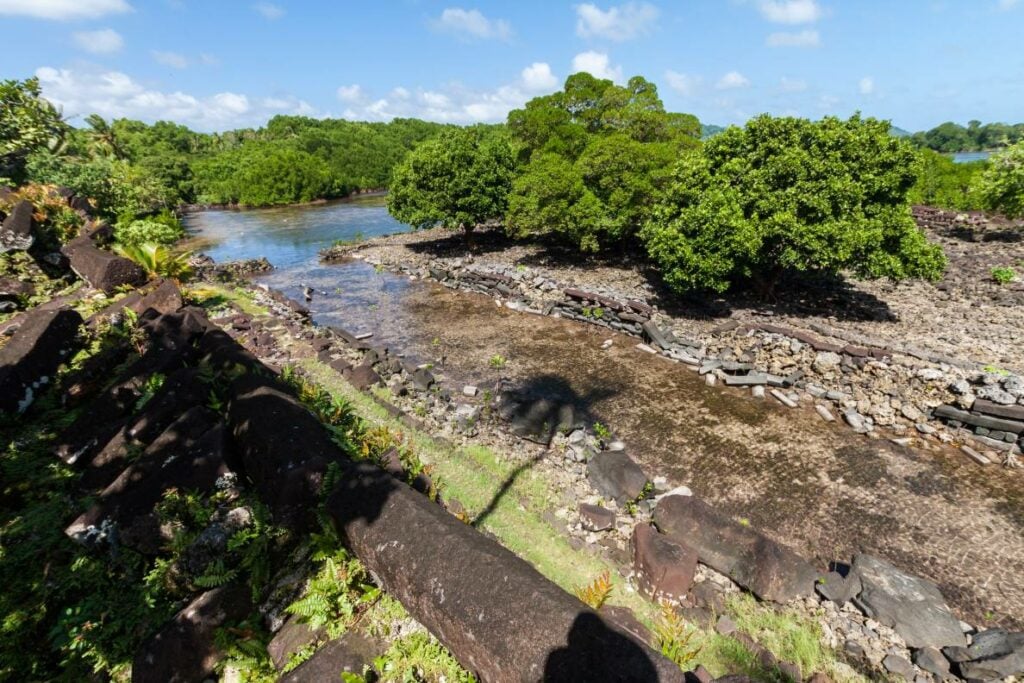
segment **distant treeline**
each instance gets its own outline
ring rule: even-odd
[[[293,203],[345,196],[357,190],[386,187],[394,165],[418,143],[436,135],[444,125],[412,119],[396,119],[388,123],[371,123],[332,119],[321,120],[295,116],[276,116],[260,129],[243,129],[211,134],[195,132],[182,125],[164,121],[151,124],[122,118],[109,123],[96,116],[87,118],[88,128],[74,129],[66,136],[66,146],[57,156],[42,151],[29,160],[30,179],[74,186],[81,184],[111,162],[128,165],[142,180],[159,188],[165,204],[237,204],[258,206]]]
[[[943,123],[927,131],[914,133],[909,139],[919,146],[939,152],[948,153],[1001,149],[1011,146],[1024,139],[1024,123],[1013,124],[997,123],[982,124],[979,120],[971,120],[966,127],[953,122]]]

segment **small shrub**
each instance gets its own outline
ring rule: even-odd
[[[136,245],[115,244],[113,250],[120,255],[133,261],[142,267],[150,277],[160,276],[182,281],[187,280],[192,272],[188,262],[191,254],[187,252],[173,252],[164,245],[153,243],[144,243]]]
[[[613,589],[613,585],[610,578],[610,573],[606,570],[596,578],[589,584],[577,587],[573,592],[583,603],[596,610],[600,608],[609,598]]]
[[[593,425],[593,430],[594,434],[598,439],[605,440],[609,439],[611,435],[609,428],[600,422],[595,422]]]
[[[695,646],[690,643],[697,632],[696,628],[688,628],[686,623],[676,610],[668,603],[663,603],[660,617],[654,626],[654,633],[658,647],[663,655],[675,663],[683,670],[688,670],[692,668],[692,664],[701,650],[700,646]]]
[[[147,243],[166,245],[172,244],[184,236],[184,232],[180,225],[170,225],[166,222],[149,219],[143,219],[122,223],[118,223],[114,231],[114,237],[118,243],[126,245],[139,245]]]
[[[491,368],[500,369],[505,367],[507,363],[507,359],[499,354],[494,354],[489,360],[488,362]]]
[[[993,267],[991,270],[991,278],[997,283],[1001,285],[1007,284],[1013,281],[1017,276],[1016,271],[1010,267]]]

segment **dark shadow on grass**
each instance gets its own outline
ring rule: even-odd
[[[602,387],[581,394],[574,389],[568,380],[558,375],[547,374],[530,377],[523,382],[500,390],[498,413],[501,417],[510,422],[510,428],[513,434],[547,447],[555,435],[593,426],[597,419],[592,409],[593,405],[616,394],[616,389]],[[545,452],[541,452],[529,460],[519,465],[507,476],[491,500],[472,521],[473,527],[481,524],[497,507],[501,500],[510,490],[516,479],[543,459]]]

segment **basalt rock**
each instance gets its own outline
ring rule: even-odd
[[[35,310],[28,313],[14,335],[0,350],[0,412],[21,413],[30,406],[41,387],[52,382],[55,372],[68,357],[75,345],[82,318],[77,312],[66,308],[55,310]]]
[[[862,589],[855,599],[855,603],[869,616],[894,629],[911,648],[958,646],[965,645],[965,639],[957,618],[953,616],[936,586],[926,580],[909,575],[884,561],[866,554],[859,554],[854,558],[853,569],[861,583]]]
[[[221,627],[245,617],[251,611],[251,589],[243,584],[232,584],[203,593],[182,610],[156,634],[142,645],[135,655],[132,666],[132,683],[191,683],[208,678],[224,655],[215,645],[215,632]]]
[[[622,503],[636,500],[643,494],[648,482],[647,474],[623,451],[604,451],[591,458],[587,464],[588,481],[603,495]]]
[[[679,600],[687,594],[693,582],[698,560],[697,553],[689,547],[673,542],[647,524],[638,524],[634,529],[632,542],[633,548],[633,566],[638,578],[639,588],[645,595],[656,601],[662,599]]]
[[[342,673],[361,674],[365,666],[371,664],[374,658],[381,654],[383,648],[381,644],[354,631],[350,631],[339,638],[325,644],[318,649],[311,658],[281,678],[282,683],[319,683],[323,681],[339,680]]]
[[[16,203],[9,214],[0,225],[0,253],[12,251],[26,251],[33,245],[35,237],[33,233],[34,221],[33,216],[34,208],[30,202],[23,200]]]
[[[701,561],[729,577],[762,599],[784,603],[796,598],[813,594],[818,572],[795,553],[751,528],[737,523],[715,511],[697,497],[672,495],[661,499],[654,511],[653,520],[658,529],[675,542],[688,545],[696,550]]]
[[[374,466],[359,464],[347,469],[336,492],[328,499],[327,509],[341,533],[360,560],[381,579],[382,586],[449,648],[461,663],[484,680],[502,682],[529,680],[564,681],[682,681],[683,675],[679,668],[625,632],[614,627],[539,574],[535,568]]]
[[[89,237],[79,237],[66,244],[61,252],[68,258],[72,270],[92,287],[111,295],[121,286],[139,286],[146,282],[147,276],[144,270],[132,261],[97,247]]]

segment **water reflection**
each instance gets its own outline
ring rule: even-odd
[[[265,257],[278,269],[285,270],[315,264],[318,251],[338,240],[352,240],[361,236],[366,238],[406,231],[408,227],[396,221],[388,214],[381,196],[359,200],[300,207],[288,207],[246,211],[208,211],[189,215],[186,219],[186,226],[194,236],[192,248],[201,250],[217,261],[238,260]]]

